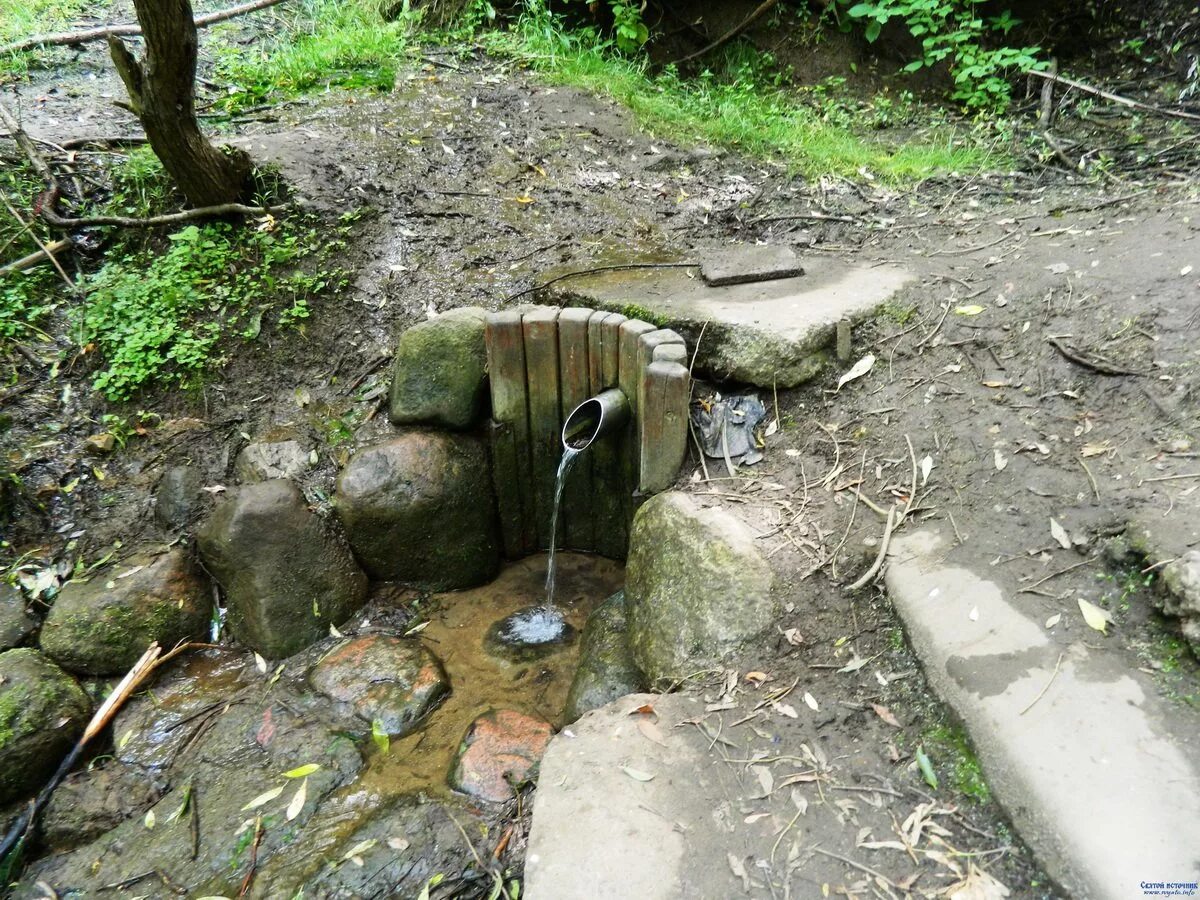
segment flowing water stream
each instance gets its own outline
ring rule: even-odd
[[[546,583],[546,600],[543,608],[552,614],[555,610],[554,601],[555,596],[557,525],[565,480],[574,461],[584,451],[566,445],[557,472],[551,521]]]

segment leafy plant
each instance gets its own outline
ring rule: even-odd
[[[610,0],[609,4],[614,20],[614,35],[617,48],[624,52],[637,52],[649,39],[649,31],[643,20],[641,6],[619,0]]]
[[[884,26],[893,20],[901,21],[912,36],[921,43],[921,55],[902,68],[906,73],[941,64],[947,64],[954,83],[951,97],[972,109],[999,109],[1007,106],[1012,91],[1005,75],[1010,71],[1024,71],[1043,68],[1046,64],[1038,59],[1039,47],[987,46],[989,38],[1000,36],[1006,38],[1019,23],[1007,9],[999,15],[985,19],[978,10],[983,0],[860,0],[846,9],[846,16],[864,25],[864,37],[872,43],[878,39]]]

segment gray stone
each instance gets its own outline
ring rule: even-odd
[[[120,566],[83,581],[70,581],[64,586],[44,622],[40,638],[41,649],[65,669],[76,673],[99,676],[125,674],[155,640],[166,651],[183,641],[205,637],[212,609],[211,590],[185,550],[176,549],[156,557],[145,555],[134,556]]]
[[[275,479],[296,479],[309,469],[312,444],[292,428],[278,427],[266,432],[241,450],[235,462],[234,473],[239,482],[249,484]]]
[[[629,635],[634,661],[652,685],[685,677],[695,671],[723,663],[733,651],[771,626],[775,616],[774,575],[754,544],[752,534],[742,522],[721,508],[700,508],[689,495],[669,491],[648,500],[637,513],[632,527],[627,565],[626,597]]]
[[[886,587],[930,683],[964,723],[991,789],[1034,854],[1070,896],[1107,900],[1140,896],[1143,880],[1200,881],[1200,771],[1197,766],[1194,718],[1163,697],[1151,677],[1129,666],[1120,655],[1088,646],[1098,639],[1073,610],[1069,630],[1057,640],[1043,626],[1044,610],[1027,606],[970,570],[945,564],[952,537],[929,528],[892,539]]]
[[[486,353],[484,338],[486,310],[471,307],[450,311],[408,329],[401,336],[397,345],[390,398],[390,417],[394,424],[427,424],[456,429],[469,428],[481,419],[485,408]]]
[[[583,630],[578,668],[568,693],[564,715],[565,722],[573,722],[583,714],[640,689],[641,675],[634,662],[628,640],[625,592],[619,592],[608,599],[591,613]]]
[[[713,286],[732,285],[803,276],[804,269],[793,249],[787,246],[749,244],[706,251],[701,266],[701,275],[706,283]]]
[[[42,653],[32,649],[20,648],[0,653],[0,805],[34,794],[53,773],[82,732],[90,714],[90,703],[80,686]]]
[[[568,646],[576,638],[576,629],[566,621],[562,611],[555,607],[551,608],[543,604],[525,607],[494,623],[488,630],[484,639],[484,647],[493,655],[514,662],[532,661],[551,654]]]
[[[770,849],[770,840],[759,849],[749,841],[753,828],[720,821],[730,788],[720,774],[724,767],[710,748],[712,743],[693,727],[676,727],[678,723],[705,715],[703,703],[689,696],[635,694],[589,713],[552,740],[542,760],[538,788],[534,801],[522,896],[528,900],[677,900],[684,898],[769,897],[765,890],[749,893],[731,869],[730,861],[751,860],[756,851],[763,859]],[[639,729],[639,706],[656,710],[658,741],[648,740]],[[811,879],[812,862],[804,870],[805,879]],[[803,896],[820,896],[819,888]]]
[[[162,796],[166,788],[166,783],[139,769],[106,761],[87,770],[74,773],[56,788],[41,818],[40,834],[47,847],[56,852],[67,851],[94,839],[131,817],[142,813]]]
[[[0,652],[20,645],[37,629],[37,620],[28,612],[21,591],[12,585],[0,583]]]
[[[339,532],[309,510],[301,491],[289,481],[272,480],[243,487],[218,507],[196,535],[204,564],[226,592],[229,628],[238,639],[267,657],[278,658],[292,655],[327,635],[330,624],[341,624],[365,602],[368,583]]]
[[[356,555],[373,578],[406,581],[435,591],[477,586],[491,579],[498,570],[500,554],[497,518],[486,451],[483,442],[472,436],[412,430],[386,442],[361,450],[352,458],[337,480],[335,505]]]
[[[1162,573],[1162,584],[1165,590],[1162,606],[1163,613],[1180,619],[1181,630],[1196,654],[1200,657],[1200,551],[1192,550],[1165,566]]]
[[[156,520],[162,527],[169,529],[181,528],[197,513],[202,483],[201,474],[195,466],[187,465],[169,467],[160,480],[155,492],[155,507],[154,512]]]
[[[373,634],[341,642],[327,653],[310,672],[309,680],[313,688],[337,702],[347,704],[360,719],[395,737],[405,736],[418,728],[421,722],[450,692],[450,683],[439,660],[415,639],[406,640],[389,634]]]
[[[858,321],[868,317],[912,279],[910,272],[891,266],[861,267],[829,259],[811,260],[803,277],[736,285],[708,286],[682,269],[611,272],[568,279],[550,291],[562,302],[623,313],[674,329],[684,336],[689,346],[696,346],[702,329],[696,360],[697,371],[715,379],[747,383],[768,389],[793,387],[814,377],[831,358],[837,324],[843,317]]]

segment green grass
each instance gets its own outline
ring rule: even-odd
[[[222,31],[229,32],[235,25],[218,30],[210,46],[216,54],[218,78],[235,86],[238,90],[220,99],[218,106],[230,111],[331,86],[362,87],[390,90],[411,43],[413,19],[405,15],[394,21],[386,21],[371,0],[308,0],[296,7],[277,34],[246,49],[219,40]]]
[[[686,81],[671,70],[652,75],[643,61],[617,54],[608,43],[587,31],[564,32],[549,18],[538,21],[527,19],[514,31],[490,33],[484,40],[489,49],[521,59],[550,80],[608,96],[629,107],[648,130],[682,141],[697,140],[732,148],[760,158],[776,160],[805,175],[835,174],[858,176],[867,173],[890,182],[911,181],[939,173],[975,171],[997,165],[1002,159],[973,133],[937,122],[941,115],[930,114],[932,125],[889,138],[878,130],[878,110],[858,126],[847,123],[844,106],[837,106],[837,121],[829,121],[797,91],[778,86],[768,64],[736,51],[727,55],[721,78],[709,73]]]
[[[38,34],[55,31],[67,30],[75,18],[85,9],[94,12],[96,4],[89,4],[81,0],[0,0],[0,45]],[[27,73],[37,52],[0,55],[0,76],[11,75],[21,76]]]

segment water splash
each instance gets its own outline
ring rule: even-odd
[[[550,537],[546,583],[546,600],[543,608],[550,610],[554,610],[555,582],[556,576],[555,551],[557,540],[557,524],[564,484],[568,473],[575,459],[581,454],[584,450],[570,447],[565,447],[557,472],[550,528]]]

